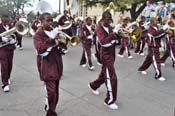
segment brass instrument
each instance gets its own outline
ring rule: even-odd
[[[80,41],[78,37],[76,36],[72,36],[72,37],[67,34],[64,32],[62,31],[64,30],[68,28],[69,28],[70,25],[73,25],[71,24],[70,23],[67,27],[62,27],[60,26],[58,27],[60,31],[61,29],[61,33],[58,33],[58,34],[55,39],[56,39],[61,42],[65,44],[68,42],[70,45],[74,47],[77,46]]]
[[[24,21],[20,20],[22,21],[18,21],[15,25],[15,27],[13,27],[13,28],[2,33],[0,35],[2,38],[3,36],[10,37],[10,36],[15,39],[16,39],[16,35],[13,33],[16,32],[21,35],[25,35],[29,30],[28,23]],[[0,44],[0,48],[5,46],[9,44],[6,42],[1,42]]]
[[[77,46],[79,42],[80,42],[78,37],[77,36],[73,36],[71,37],[67,34],[63,32],[62,33],[63,35],[65,40],[69,42],[71,46],[75,47],[76,46]]]
[[[110,11],[115,9],[115,6],[113,2],[110,2],[108,6],[105,10],[105,11],[109,11],[110,13]]]
[[[165,32],[171,34],[169,35],[175,36],[175,27],[170,27],[166,30],[165,31]]]
[[[136,43],[140,37],[142,32],[142,28],[141,27],[137,27],[131,31],[127,29],[123,28],[119,31],[119,36],[123,37],[127,37],[130,38],[131,43]]]

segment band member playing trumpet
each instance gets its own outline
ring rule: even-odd
[[[55,37],[60,33],[61,33],[58,28],[54,28],[54,30],[51,26],[53,22],[53,20],[52,16],[48,13],[45,13],[41,15],[41,22],[43,27],[38,30],[35,34],[34,39],[34,44],[35,48],[37,51],[37,63],[38,69],[40,76],[41,81],[43,81],[44,82],[47,93],[46,103],[45,105],[45,109],[47,112],[46,116],[57,116],[57,113],[55,112],[56,106],[58,102],[59,94],[59,81],[61,77],[62,73],[62,46],[64,46],[64,44]]]
[[[10,85],[10,79],[12,68],[13,63],[13,59],[14,51],[16,47],[15,46],[16,40],[14,39],[9,35],[1,37],[0,36],[0,41],[1,43],[5,43],[8,44],[2,47],[0,47],[0,56],[1,72],[2,87],[4,91],[5,92],[9,92],[10,90],[9,83]],[[2,21],[0,25],[0,33],[2,33],[9,30],[11,27],[12,29],[10,22],[10,17],[7,15],[2,15],[1,20]]]
[[[161,65],[166,65],[164,64],[166,60],[169,56],[170,56],[173,62],[173,65],[172,65],[174,68],[175,60],[175,30],[168,29],[170,30],[167,31],[166,40],[166,44],[167,48],[164,54],[161,58],[160,61],[161,61]],[[167,24],[171,27],[175,27],[175,24],[171,21]]]
[[[123,56],[125,49],[127,53],[129,59],[132,59],[133,58],[130,53],[129,40],[129,36],[125,36],[123,38],[122,36],[120,49],[118,55],[120,57],[124,57],[124,54]],[[124,29],[128,26],[129,21],[130,23],[130,19],[131,18],[127,17],[123,20],[123,23],[121,27],[121,28],[125,28]],[[127,35],[127,31],[126,34]]]
[[[35,20],[33,20],[31,27],[34,31],[35,33],[37,31],[40,26],[41,28],[41,22],[39,16],[38,17],[37,15]]]
[[[82,67],[86,67],[87,62],[88,64],[88,66],[89,70],[93,70],[94,68],[93,63],[92,65],[91,54],[91,50],[93,39],[94,33],[92,27],[92,19],[89,17],[87,17],[85,21],[87,21],[84,23],[86,23],[80,30],[80,37],[82,42],[83,48],[83,52],[82,57],[80,63],[80,64]]]
[[[115,60],[115,56],[116,38],[117,36],[115,32],[113,32],[112,28],[110,25],[112,21],[112,16],[110,12],[109,11],[105,11],[102,15],[102,20],[100,24],[98,26],[96,30],[96,33],[98,37],[99,41],[99,42],[101,45],[101,54],[102,68],[98,78],[95,80],[89,83],[88,87],[89,87],[92,92],[96,95],[99,95],[99,91],[97,90],[101,85],[105,83],[107,90],[107,95],[104,101],[104,104],[111,109],[118,109],[118,107],[115,102],[116,102],[117,98],[117,77],[115,71],[114,64]]]
[[[67,25],[67,23],[71,23],[72,17],[71,17],[69,12],[67,11],[69,10],[64,10],[64,12],[63,17],[62,15],[58,21],[58,25],[63,26]],[[64,32],[70,36],[74,35],[72,33],[72,28],[71,27],[62,31]],[[64,51],[64,53],[68,53],[68,49],[67,46],[65,46]]]
[[[159,30],[157,25],[157,21],[158,22],[156,18],[152,18],[150,22],[150,26],[148,30],[148,40],[147,38],[148,46],[148,54],[145,60],[141,66],[139,67],[138,71],[139,71],[143,74],[147,74],[145,70],[148,69],[151,64],[153,64],[156,74],[155,72],[155,79],[160,80],[158,81],[163,81],[167,80],[163,77],[162,78],[161,70],[160,59],[160,55],[159,48],[161,47],[160,40],[161,42],[161,37],[165,35],[164,31],[163,29]]]
[[[144,26],[145,22],[145,17],[143,16],[141,16],[141,22],[140,20],[139,25],[142,29],[142,33],[141,36],[137,42],[136,46],[135,53],[137,53],[141,55],[144,55],[143,51],[145,46],[147,33],[147,28],[146,30],[145,26],[148,26],[146,25]]]

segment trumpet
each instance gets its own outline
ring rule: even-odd
[[[72,21],[68,22],[70,23],[65,23],[65,25],[61,26],[56,26],[57,29],[58,28],[60,30],[62,30],[60,34],[59,32],[58,35],[56,37],[57,40],[66,44],[68,42],[70,45],[74,47],[77,46],[80,41],[78,37],[76,36],[72,36],[72,37],[67,34],[64,32],[62,31],[68,29],[72,26]],[[53,28],[54,30],[55,26],[51,26],[52,30]]]
[[[16,39],[16,35],[13,33],[16,32],[21,35],[23,35],[27,34],[27,33],[29,30],[28,23],[27,22],[20,20],[22,21],[18,21],[15,25],[15,27],[11,28],[11,29],[4,32],[0,34],[1,37],[5,36],[9,37],[8,36],[14,37],[12,38]],[[5,46],[9,44],[6,42],[1,42],[0,44],[0,48]]]
[[[77,36],[73,36],[71,37],[67,34],[63,32],[62,33],[64,37],[64,40],[69,42],[72,47],[73,45],[73,47],[77,46],[80,41],[78,37]]]

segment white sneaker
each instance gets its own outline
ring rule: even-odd
[[[97,63],[100,67],[102,64],[98,62]]]
[[[165,81],[166,79],[163,77],[158,78],[157,80],[161,81]]]
[[[117,105],[114,103],[109,105],[104,102],[104,105],[108,107],[113,110],[117,110],[118,109],[118,105]]]
[[[23,48],[21,47],[19,47],[19,50],[23,50]]]
[[[141,56],[144,56],[144,53],[140,53]]]
[[[90,85],[89,83],[88,85],[89,89],[91,90],[94,95],[99,95],[100,94],[98,90],[93,90]]]
[[[15,47],[20,48],[20,46],[18,45]]]
[[[80,65],[84,68],[85,66],[86,68],[86,64],[85,64]]]
[[[132,56],[128,56],[128,59],[132,59],[134,57]]]
[[[125,56],[123,55],[117,54],[119,55],[116,56],[123,58]]]
[[[63,50],[63,53],[67,54],[69,51],[67,50]]]
[[[3,89],[4,92],[9,92],[10,90],[10,89],[9,85],[6,85]]]
[[[161,66],[165,66],[165,63],[161,63]]]
[[[96,67],[93,66],[89,67],[89,70],[94,70],[95,68]]]
[[[148,73],[145,71],[141,71],[140,70],[141,74],[146,75]]]

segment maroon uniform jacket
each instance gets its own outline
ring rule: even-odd
[[[59,80],[61,77],[62,68],[61,66],[62,62],[62,58],[60,53],[59,52],[58,48],[57,48],[54,40],[49,38],[45,33],[43,29],[42,28],[36,32],[35,36],[34,37],[34,45],[36,49],[38,54],[37,59],[38,68],[40,75],[41,80],[45,81],[54,80]]]
[[[16,48],[14,44],[11,44],[7,45],[3,47],[0,48],[0,57],[2,58],[4,56],[4,52],[11,50],[14,50]],[[0,33],[2,33],[6,31],[6,29],[2,26],[4,25],[0,24]],[[0,38],[0,42],[2,42],[1,37]],[[10,28],[12,28],[11,26]]]
[[[122,41],[129,40],[129,38],[127,37],[123,37],[121,38],[125,40]],[[126,28],[127,26],[127,24],[122,24],[122,28]],[[123,32],[126,33],[128,32]]]
[[[115,59],[115,51],[116,41],[116,37],[112,30],[112,27],[107,28],[109,29],[109,31],[108,33],[100,23],[96,30],[96,33],[98,37],[99,41],[100,44],[102,48],[101,49],[101,59],[103,63],[114,63]]]
[[[90,32],[86,26],[83,26],[80,30],[80,38],[83,44],[92,44],[92,39],[94,38],[89,39],[88,36],[92,35],[93,38],[93,36],[91,32]]]
[[[142,29],[142,31],[141,38],[145,38],[147,34],[147,30],[145,29],[143,25],[144,25],[145,22],[143,21],[141,21],[140,20],[139,25]]]
[[[167,34],[166,39],[166,41],[167,45],[168,45],[175,48],[175,36],[173,35]]]
[[[161,47],[160,41],[161,43],[161,37],[165,35],[164,30],[160,29],[162,30],[158,30],[158,27],[153,26],[155,27],[151,26],[150,27],[148,30],[148,37],[147,41],[148,43],[148,47],[159,47],[157,48]]]

